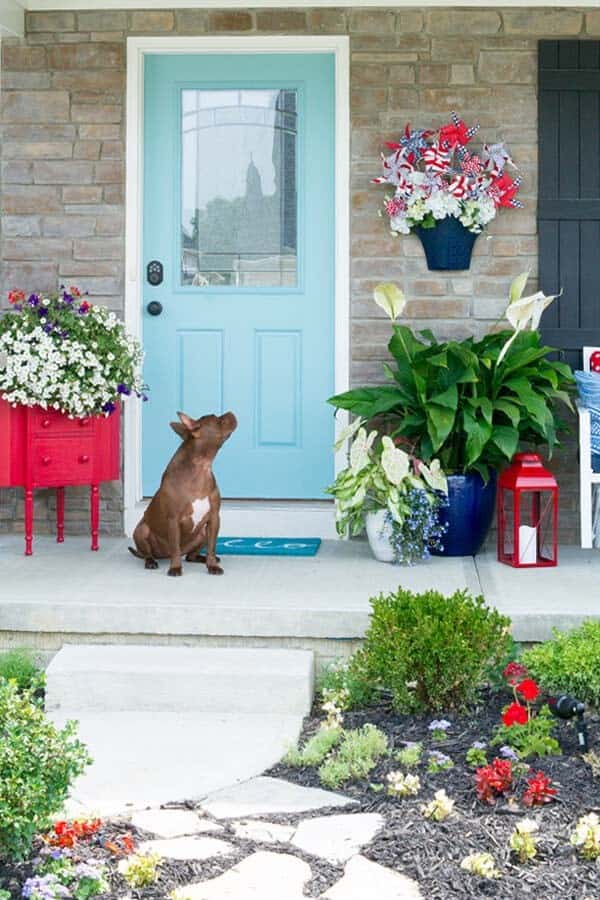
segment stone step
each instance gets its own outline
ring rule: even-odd
[[[65,644],[51,662],[46,673],[46,707],[48,711],[104,711],[109,712],[134,711],[265,714],[306,715],[310,711],[314,685],[314,657],[311,651],[279,649],[167,647],[132,645],[87,645]]]

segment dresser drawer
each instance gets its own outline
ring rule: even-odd
[[[78,437],[33,438],[30,452],[31,470],[34,487],[50,486],[63,486],[92,483],[94,479],[94,466],[95,462],[93,437],[76,436]]]
[[[54,410],[45,410],[38,408],[30,411],[30,420],[33,434],[48,435],[60,434],[71,435],[84,435],[88,433],[92,433],[94,429],[94,419],[91,417],[70,419],[65,415]]]

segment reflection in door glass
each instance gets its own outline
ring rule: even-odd
[[[269,287],[293,287],[297,285],[297,189],[296,178],[297,99],[295,90],[255,89],[229,90],[182,90],[181,284],[194,286]]]

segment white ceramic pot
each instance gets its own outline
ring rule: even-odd
[[[372,552],[376,559],[383,562],[392,563],[395,559],[395,553],[391,542],[392,528],[391,522],[386,519],[387,510],[381,509],[376,511],[367,513],[366,518],[366,529],[369,542]]]

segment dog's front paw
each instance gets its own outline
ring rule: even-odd
[[[178,567],[170,567],[167,573],[169,577],[170,576],[175,577],[183,575],[182,574],[182,567],[180,566]]]
[[[158,564],[156,560],[152,558],[146,558],[145,563],[145,569],[150,570],[155,570],[159,568]]]
[[[213,575],[223,575],[224,571],[220,566],[216,565],[209,565],[207,566],[208,574]]]

